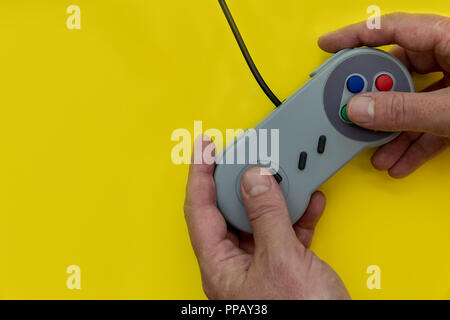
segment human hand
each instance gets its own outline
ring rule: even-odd
[[[300,220],[292,227],[284,197],[279,186],[271,175],[261,175],[261,168],[252,168],[244,174],[241,186],[242,197],[254,234],[252,235],[230,229],[216,206],[216,194],[213,176],[215,164],[191,164],[188,180],[184,210],[192,245],[199,263],[204,291],[208,298],[213,299],[344,299],[351,298],[338,275],[324,262],[309,250],[315,227],[325,207],[325,196],[319,192],[313,194],[308,208]],[[202,143],[202,151],[213,143],[206,136],[204,141],[197,139],[195,144]]]
[[[327,52],[335,52],[344,48],[363,46],[378,46],[390,44],[397,44],[389,52],[396,57],[412,72],[422,73],[442,72],[443,78],[420,93],[378,92],[370,92],[361,94],[351,99],[349,103],[347,112],[349,117],[354,123],[366,128],[384,131],[405,131],[391,142],[379,148],[372,158],[373,166],[380,170],[387,170],[392,177],[399,178],[407,176],[429,159],[433,157],[450,145],[450,18],[434,15],[397,13],[381,16],[381,29],[368,30],[365,22],[351,25],[323,36],[318,41],[320,47]]]

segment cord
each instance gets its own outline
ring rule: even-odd
[[[235,22],[227,5],[225,0],[219,0],[220,4],[236,40],[245,59],[253,75],[265,94],[273,103],[277,107],[281,105],[282,103],[274,94],[263,79],[250,55]]]

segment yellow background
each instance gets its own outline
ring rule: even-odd
[[[202,120],[204,129],[246,128],[255,125],[272,111],[273,107],[250,74],[216,0],[132,0],[14,1],[2,0],[0,7],[0,298],[110,298],[191,299],[204,298],[197,264],[190,246],[182,209],[188,166],[172,164],[170,154],[175,142],[170,141],[171,133],[178,128],[193,130],[193,120]],[[397,181],[371,167],[368,159],[373,150],[366,150],[322,187],[328,198],[328,206],[315,235],[313,250],[340,274],[354,298],[450,298],[450,248],[449,151],[430,162],[409,178]],[[329,56],[317,47],[316,40],[322,33],[367,18],[366,9],[373,1],[228,0],[229,5],[262,74],[278,97],[286,98],[308,79],[308,74]],[[383,13],[398,11],[439,13],[450,16],[448,0],[420,1],[377,0]],[[81,266],[82,290],[66,289],[66,267],[73,264]],[[380,266],[382,290],[369,291],[366,286],[366,268],[373,264]],[[78,4],[82,11],[82,30],[68,30],[66,7]],[[423,77],[416,82],[419,89],[432,80]]]

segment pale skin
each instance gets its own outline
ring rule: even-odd
[[[337,31],[327,34],[319,39],[319,45],[324,51],[335,52],[346,47],[369,46],[377,46],[391,44],[395,44],[390,53],[395,56],[412,72],[423,74],[434,72],[442,73],[442,78],[438,81],[419,93],[367,93],[356,97],[349,102],[348,115],[353,122],[363,127],[384,131],[403,131],[403,133],[393,141],[383,146],[373,155],[372,160],[374,167],[380,170],[387,170],[390,175],[395,178],[402,178],[410,174],[427,161],[445,149],[449,146],[450,126],[450,18],[435,15],[405,14],[397,14],[383,16],[381,20],[382,28],[378,30],[370,30],[364,27],[364,23],[352,25]],[[370,97],[372,102],[368,100],[358,103],[360,97]],[[367,116],[367,106],[372,103],[371,115]]]
[[[254,235],[239,232],[229,227],[217,207],[213,175],[215,164],[191,164],[187,187],[185,206],[185,215],[193,248],[200,266],[204,291],[209,299],[350,299],[349,294],[337,273],[310,250],[314,230],[324,210],[326,197],[320,192],[314,193],[307,209],[301,219],[292,226],[284,197],[274,178],[269,175],[261,175],[261,168],[252,168],[244,174],[241,185],[241,194]],[[405,177],[449,145],[450,129],[450,18],[433,15],[394,14],[381,17],[382,30],[367,30],[365,22],[353,25],[328,34],[319,39],[319,46],[326,51],[333,52],[349,47],[397,44],[390,52],[400,59],[411,72],[427,73],[437,71],[442,72],[443,78],[421,93],[366,93],[352,99],[349,104],[348,114],[351,120],[361,126],[384,131],[404,131],[401,135],[375,152],[371,162],[378,169],[388,171],[391,176],[398,178]],[[204,149],[213,142],[205,137],[196,141]]]

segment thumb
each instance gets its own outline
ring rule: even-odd
[[[351,99],[348,105],[347,115],[351,121],[360,126],[371,129],[385,131],[406,131],[429,132],[437,135],[450,136],[450,87],[436,91],[420,93],[386,92],[366,93],[355,97]]]
[[[277,182],[267,170],[257,167],[253,167],[243,175],[241,183],[241,191],[242,197],[247,214],[254,233],[255,247],[256,251],[280,252],[284,248],[288,247],[296,238],[289,215],[287,205],[283,194]]]

